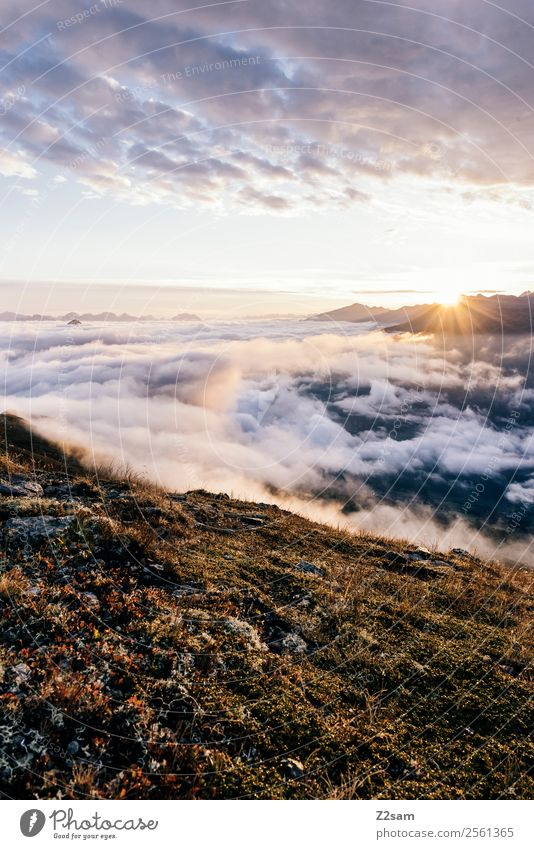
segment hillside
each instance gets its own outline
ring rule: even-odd
[[[405,543],[335,531],[266,504],[252,504],[201,491],[173,496],[137,480],[114,480],[110,472],[83,470],[78,461],[28,431],[24,422],[10,415],[3,417],[0,498],[4,558],[0,576],[2,751],[0,758],[0,790],[6,798],[531,798],[534,788],[532,636],[534,572],[485,563],[463,551],[429,552]]]

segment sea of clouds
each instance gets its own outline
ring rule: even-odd
[[[201,323],[148,323],[63,326],[53,322],[0,324],[0,346],[5,410],[26,416],[43,435],[83,447],[89,462],[111,460],[177,492],[201,488],[279,504],[319,520],[426,543],[475,549],[485,555],[529,561],[530,524],[534,501],[534,392],[530,376],[531,339],[479,339],[474,353],[471,340],[444,348],[427,338],[389,335],[366,325],[336,325],[308,321],[268,320]]]

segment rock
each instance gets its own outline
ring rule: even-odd
[[[408,561],[406,555],[393,551],[386,551],[382,556],[383,561],[387,564],[396,565],[404,564]]]
[[[24,663],[20,663],[12,667],[12,670],[15,674],[17,683],[26,682],[31,676],[31,671],[29,667]]]
[[[306,653],[307,649],[307,644],[297,633],[288,633],[281,641],[281,647],[283,652],[302,654]]]
[[[303,608],[307,608],[311,605],[311,600],[309,596],[304,596],[300,598],[295,602],[295,606]]]
[[[228,517],[233,518],[239,521],[244,524],[252,526],[259,526],[263,525],[263,519],[255,515],[241,514],[226,514]]]
[[[459,557],[461,557],[472,560],[478,559],[474,557],[471,553],[464,549],[460,548],[454,548],[453,550],[452,548],[452,553]]]
[[[297,571],[310,574],[314,574],[320,576],[324,575],[324,570],[318,567],[312,563],[305,560],[300,560],[294,567]]]
[[[51,539],[59,537],[67,531],[75,520],[73,516],[62,517],[44,516],[37,516],[33,517],[18,517],[10,519],[5,523],[5,531],[8,538],[16,543],[22,544],[26,543],[32,545],[36,545]]]
[[[408,553],[407,556],[409,560],[416,561],[426,561],[432,559],[432,554],[427,548],[421,547],[413,551]]]
[[[90,592],[83,592],[82,597],[86,604],[90,607],[94,609],[100,608],[100,601],[94,593]]]
[[[158,518],[165,516],[165,511],[158,507],[148,507],[143,510],[144,515],[149,515]]]
[[[281,765],[283,770],[288,777],[295,779],[302,778],[305,772],[304,767],[301,761],[297,759],[293,758],[288,758],[283,760]]]
[[[388,551],[382,554],[381,568],[389,572],[400,574],[402,574],[406,571],[409,561],[405,555],[392,551]]]
[[[178,597],[196,595],[202,592],[201,588],[197,586],[190,584],[184,584],[179,586],[172,592],[173,596]]]
[[[216,526],[211,525],[198,521],[197,520],[196,526],[203,530],[205,530],[225,535],[229,535],[237,533],[236,529],[227,528]]]
[[[0,494],[17,497],[40,497],[44,495],[43,487],[37,483],[18,476],[14,476],[9,480],[0,480]]]
[[[241,637],[245,640],[247,651],[265,651],[267,647],[256,630],[248,622],[232,617],[228,617],[225,623],[225,630]]]

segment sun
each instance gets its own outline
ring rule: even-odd
[[[457,305],[461,297],[460,293],[454,290],[448,291],[442,291],[439,293],[438,300],[440,304],[446,307],[452,307]]]

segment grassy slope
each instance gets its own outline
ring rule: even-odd
[[[52,445],[33,443],[35,479],[46,487],[44,498],[0,496],[0,516],[74,515],[77,520],[59,537],[25,547],[7,534],[0,576],[2,755],[0,759],[0,791],[14,798],[223,798],[523,798],[532,796],[534,781],[532,638],[533,574],[446,553],[447,566],[393,562],[391,551],[404,553],[414,546],[333,531],[271,506],[242,503],[198,491],[174,498],[137,482],[106,480],[68,466]],[[9,418],[2,474],[31,473],[31,449],[23,425]],[[321,575],[302,573],[294,568],[303,557],[323,570]]]

